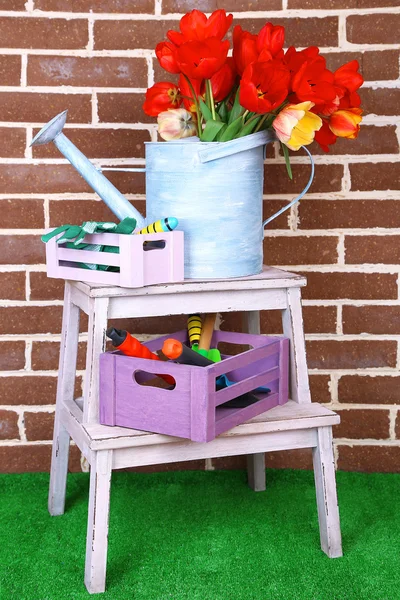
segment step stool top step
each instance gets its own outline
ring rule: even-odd
[[[154,285],[141,288],[125,288],[101,285],[93,285],[83,282],[71,282],[71,284],[90,297],[111,297],[142,296],[164,294],[209,291],[223,291],[247,289],[267,289],[290,288],[302,287],[306,285],[306,278],[296,273],[292,273],[264,265],[262,273],[248,277],[225,279],[212,279],[206,280],[188,279],[180,283],[162,284]]]

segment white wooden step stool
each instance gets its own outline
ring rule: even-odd
[[[82,282],[66,282],[49,496],[50,515],[61,515],[64,511],[70,437],[75,442],[90,464],[90,486],[85,575],[85,584],[91,594],[105,591],[110,487],[112,469],[248,454],[248,484],[257,492],[265,489],[265,452],[300,448],[312,448],[321,544],[322,550],[331,558],[342,556],[340,526],[337,502],[332,436],[332,425],[339,423],[339,416],[317,403],[311,403],[305,351],[300,288],[307,283],[304,277],[265,266],[261,275],[237,279],[200,281],[190,280],[176,284],[157,285],[138,289],[93,286]],[[259,310],[281,310],[284,335],[290,339],[290,401],[234,428],[208,443],[198,443],[168,436],[118,427],[107,427],[99,424],[99,354],[105,350],[107,319],[218,312],[245,311],[248,332],[260,333]],[[88,340],[83,405],[74,399],[74,389],[78,343],[80,309],[89,315]]]

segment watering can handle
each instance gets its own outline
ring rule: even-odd
[[[198,155],[201,163],[209,162],[217,159],[222,158],[244,151],[261,146],[264,146],[270,142],[275,141],[276,137],[272,131],[264,130],[254,134],[226,142],[206,144],[206,147],[198,152]]]
[[[306,151],[310,160],[311,166],[311,171],[310,176],[308,182],[305,187],[299,195],[287,205],[278,211],[270,217],[263,222],[263,228],[269,223],[284,212],[290,208],[300,200],[306,193],[310,187],[314,177],[314,162],[311,154],[308,149],[304,146],[301,147]]]

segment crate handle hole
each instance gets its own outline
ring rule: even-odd
[[[253,349],[253,346],[246,344],[242,344],[225,341],[220,341],[217,345],[217,349],[220,350],[221,355],[232,356],[240,354],[249,350]]]
[[[173,390],[176,386],[176,381],[174,377],[170,375],[164,375],[165,379],[160,375],[141,370],[135,370],[132,376],[133,380],[139,385],[146,387],[153,387],[161,389],[164,389],[168,391]]]
[[[143,250],[146,251],[157,250],[164,249],[166,245],[166,241],[164,240],[156,240],[152,241],[145,241],[143,244]]]

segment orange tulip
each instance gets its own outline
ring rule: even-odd
[[[330,116],[329,126],[332,132],[339,137],[351,139],[356,138],[360,129],[360,123],[362,119],[361,115],[363,111],[358,108],[351,108],[344,110],[338,110]]]

